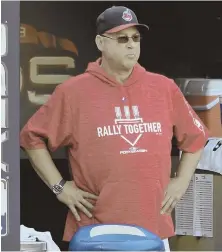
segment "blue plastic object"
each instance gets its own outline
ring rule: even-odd
[[[165,251],[164,244],[162,240],[156,235],[142,228],[135,225],[111,224],[98,224],[94,225],[86,226],[80,228],[75,234],[72,238],[69,245],[69,251]]]

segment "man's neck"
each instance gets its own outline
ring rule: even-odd
[[[128,79],[131,74],[133,69],[126,71],[128,70],[123,71],[125,70],[120,70],[112,68],[107,62],[108,61],[102,60],[100,65],[104,70],[107,74],[115,78],[117,82],[120,82],[118,83],[122,84]]]

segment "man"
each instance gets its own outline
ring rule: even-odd
[[[97,29],[96,44],[102,55],[96,62],[90,63],[85,73],[71,78],[57,87],[48,102],[39,109],[28,122],[21,132],[21,145],[26,151],[35,170],[56,195],[58,199],[69,207],[64,236],[64,240],[69,241],[77,229],[81,226],[97,223],[119,223],[139,225],[157,234],[164,240],[174,235],[173,225],[170,213],[187,189],[208,137],[207,131],[186,101],[176,84],[165,76],[148,72],[137,63],[140,55],[140,44],[141,34],[147,26],[139,24],[134,12],[124,7],[119,6],[107,9],[97,18]],[[49,151],[53,151],[62,146],[69,146],[69,159],[72,167],[73,181],[64,181],[53,163]],[[171,164],[171,141],[173,134],[177,137],[179,148],[184,151],[178,169],[176,177],[170,180]]]

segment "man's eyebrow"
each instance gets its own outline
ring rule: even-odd
[[[120,32],[116,35],[119,36],[123,36],[121,35],[125,36],[128,36],[128,34],[127,34],[123,31],[124,32]],[[130,36],[139,35],[141,34],[137,31]]]

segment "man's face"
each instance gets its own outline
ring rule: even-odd
[[[139,58],[140,54],[140,39],[139,41],[140,34],[136,27],[131,27],[129,28],[121,31],[117,33],[108,34],[104,34],[103,41],[104,39],[103,44],[102,53],[106,60],[116,68],[120,70],[128,70],[132,69],[137,62]],[[137,42],[133,41],[132,37],[136,38]],[[128,41],[127,42],[127,37],[129,37]],[[125,41],[125,43],[121,43]]]

